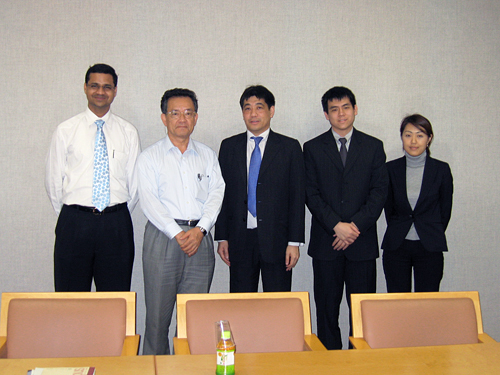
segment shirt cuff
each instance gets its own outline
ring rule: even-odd
[[[174,221],[166,227],[165,233],[170,239],[174,239],[176,235],[183,231],[181,227]]]

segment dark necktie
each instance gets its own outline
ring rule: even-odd
[[[347,142],[346,138],[340,138],[339,140],[341,144],[340,151],[340,156],[344,167],[345,167],[347,155],[346,141]]]

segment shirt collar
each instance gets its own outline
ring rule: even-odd
[[[332,133],[334,137],[336,142],[338,143],[340,138],[344,138],[346,139],[346,143],[350,143],[349,142],[352,136],[354,127],[351,130],[347,135],[343,137],[341,136],[332,129]]]
[[[89,123],[93,125],[96,120],[101,119],[106,123],[108,123],[108,121],[111,115],[111,110],[110,110],[101,118],[100,118],[97,116],[87,107],[85,112],[88,119],[89,119]]]
[[[193,152],[197,154],[199,154],[198,148],[197,147],[194,141],[193,141],[190,136],[189,141],[189,142],[185,152]],[[172,142],[167,134],[165,138],[165,146],[167,150],[167,151],[171,151],[173,149],[178,149]]]
[[[270,129],[269,127],[268,129],[259,135],[257,136],[263,138],[263,141],[267,141],[268,135],[269,137]],[[247,142],[253,137],[257,137],[254,134],[247,130],[246,135],[247,133]]]

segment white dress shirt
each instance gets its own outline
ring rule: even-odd
[[[339,153],[340,151],[341,145],[340,138],[345,138],[346,140],[346,149],[348,152],[350,144],[353,132],[353,128],[351,128],[351,131],[343,137],[341,136],[332,129],[332,133],[335,139],[338,149]]]
[[[58,215],[63,204],[71,205],[76,204],[93,208],[92,199],[95,137],[98,128],[94,123],[98,118],[88,107],[85,111],[60,124],[54,132],[46,163],[46,170],[45,187],[50,200],[55,211]],[[108,111],[101,119],[105,122],[103,129],[108,151],[110,179],[110,206],[126,202],[131,212],[137,203],[137,187],[133,177],[136,160],[140,152],[140,144],[137,130],[132,124]]]
[[[172,240],[182,230],[174,219],[187,220],[199,220],[198,226],[202,227],[209,231],[215,223],[221,208],[225,187],[216,153],[209,147],[199,142],[190,139],[187,149],[184,153],[174,146],[168,136],[144,150],[138,159],[136,169],[140,204],[143,211],[148,220]]]

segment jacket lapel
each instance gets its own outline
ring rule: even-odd
[[[419,197],[415,206],[416,210],[418,207],[420,202],[424,200],[428,193],[432,184],[436,177],[437,170],[435,161],[427,155],[424,170],[421,188]]]
[[[278,154],[281,147],[281,141],[272,130],[270,130],[267,142],[265,148],[259,173],[259,176],[266,172],[267,168],[271,165],[273,160]]]
[[[324,146],[324,151],[335,166],[338,170],[343,171],[344,168],[342,162],[335,139],[332,133],[331,129],[324,133],[323,132],[322,138]]]
[[[344,173],[345,174],[349,173],[352,168],[355,164],[356,160],[360,154],[360,153],[362,149],[362,142],[356,129],[354,128],[353,127],[353,132],[349,146]]]
[[[396,160],[396,165],[393,172],[393,176],[394,180],[393,185],[396,186],[400,186],[403,188],[400,190],[404,195],[403,200],[405,205],[406,205],[409,212],[413,211],[409,202],[407,192],[406,169],[406,157],[404,156]]]
[[[247,180],[247,140],[246,133],[241,133],[237,139],[234,145],[234,153],[235,161],[234,165],[237,166],[237,171],[235,171],[241,179]]]

